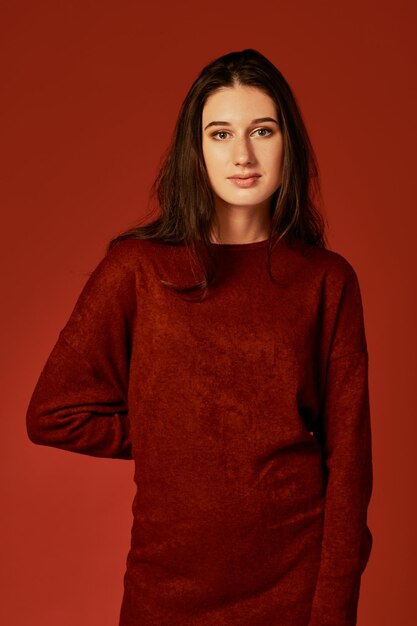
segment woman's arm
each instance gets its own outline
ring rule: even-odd
[[[372,546],[372,535],[367,525],[367,512],[373,485],[372,451],[368,380],[368,359],[360,288],[354,270],[350,266],[339,304],[328,367],[321,421],[321,428],[325,463],[328,474],[326,493],[322,555],[309,626],[354,626],[357,622],[357,611],[361,575],[367,564]]]
[[[32,442],[99,457],[131,459],[132,455],[129,427],[127,398],[131,344],[131,332],[136,311],[135,274],[129,261],[130,242],[120,242],[103,258],[88,279],[65,326],[61,331],[36,384],[26,414],[27,433]]]

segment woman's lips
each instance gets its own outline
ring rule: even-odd
[[[253,176],[245,178],[231,177],[228,179],[237,186],[241,188],[247,188],[252,186],[255,185],[260,177],[259,175],[255,175]]]

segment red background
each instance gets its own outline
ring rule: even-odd
[[[124,567],[130,540],[133,462],[97,459],[32,444],[26,436],[24,414],[38,375],[90,272],[101,258],[110,238],[133,224],[145,212],[148,192],[187,90],[203,66],[224,52],[255,47],[277,65],[294,89],[319,160],[330,233],[330,247],[345,255],[357,270],[362,289],[369,351],[375,482],[369,517],[375,545],[362,581],[358,626],[412,626],[417,623],[415,584],[416,541],[415,466],[416,282],[416,88],[413,80],[416,60],[416,11],[414,2],[353,1],[240,3],[152,3],[148,8],[137,2],[48,1],[3,3],[0,38],[2,95],[0,187],[2,211],[2,339],[1,502],[2,571],[0,620],[9,626],[116,626],[122,596]]]

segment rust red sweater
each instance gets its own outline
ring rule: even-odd
[[[188,248],[134,239],[120,241],[93,270],[39,377],[27,411],[27,433],[33,442],[87,455],[134,460],[137,490],[133,504],[133,522],[119,626],[354,626],[356,620],[360,581],[371,551],[372,535],[367,525],[367,511],[372,489],[371,435],[368,384],[368,358],[361,296],[356,272],[344,257],[333,251],[279,242],[272,253],[271,268],[277,280],[272,283],[266,269],[267,241],[244,244],[213,244],[220,259],[221,275],[206,301],[190,302],[163,287],[159,279],[187,282]]]

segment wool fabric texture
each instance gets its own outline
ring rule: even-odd
[[[189,300],[165,288],[159,279],[191,284],[197,279],[190,270],[189,247],[139,239],[123,239],[107,252],[91,273],[40,374],[28,406],[26,418],[28,437],[35,443],[87,455],[134,461],[135,493],[130,548],[127,558],[119,626],[355,626],[361,577],[370,556],[373,538],[366,521],[372,489],[371,431],[368,383],[368,358],[361,293],[356,272],[344,256],[331,250],[279,240],[272,251],[271,270],[276,280],[271,281],[266,268],[268,240],[243,244],[211,244],[218,260],[217,280],[204,301]]]

